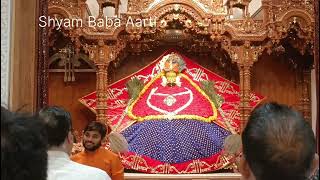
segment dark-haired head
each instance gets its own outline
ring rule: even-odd
[[[102,123],[96,121],[92,121],[85,127],[84,131],[83,142],[84,148],[88,151],[93,151],[97,149],[101,146],[102,141],[106,135],[107,129],[106,131],[106,126]]]
[[[102,139],[103,138],[106,136],[106,126],[102,123],[97,121],[93,121],[91,122],[85,127],[84,132],[85,133],[87,131],[95,131],[99,132],[99,133]]]
[[[1,106],[1,123],[3,123],[7,121],[8,121],[14,117],[14,114],[7,109],[5,107]]]
[[[242,137],[244,161],[243,160],[242,166],[243,176],[249,175],[244,168],[246,164],[257,180],[303,180],[307,179],[316,150],[315,139],[312,129],[304,119],[301,114],[285,105],[280,105],[276,103],[267,103],[256,108],[251,114],[246,127],[243,132]]]
[[[9,111],[2,107],[1,110],[1,179],[8,180],[20,180],[24,179],[41,180],[45,180],[47,173],[47,141],[46,132],[43,125],[36,117],[13,113]]]
[[[49,148],[62,146],[65,142],[68,147],[64,150],[68,153],[71,151],[73,142],[72,129],[72,122],[70,113],[61,107],[55,106],[50,106],[40,110],[39,114],[38,114],[40,119],[44,122],[48,136],[48,140]]]

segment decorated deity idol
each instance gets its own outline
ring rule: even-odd
[[[134,97],[128,107],[127,116],[137,122],[129,127],[122,133],[126,138],[129,144],[129,151],[142,155],[161,162],[170,163],[181,163],[201,158],[207,158],[213,156],[220,151],[223,145],[223,138],[231,133],[212,122],[216,119],[218,114],[217,107],[219,100],[218,98],[213,101],[214,97],[210,97],[200,85],[194,82],[186,73],[186,65],[182,57],[174,52],[163,57],[159,64],[161,69],[160,73],[144,85],[140,82],[139,88],[136,87],[139,81],[137,79],[130,81],[127,85],[130,96]]]

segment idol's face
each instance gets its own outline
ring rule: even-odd
[[[102,138],[99,132],[97,131],[87,131],[84,133],[83,140],[83,144],[84,148],[88,151],[93,151],[99,148],[101,145]]]

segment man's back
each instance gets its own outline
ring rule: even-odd
[[[74,162],[70,160],[68,155],[65,153],[61,151],[48,151],[48,180],[102,180],[111,180],[111,178],[103,171],[99,169],[87,166]]]

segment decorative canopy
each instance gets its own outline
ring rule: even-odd
[[[169,50],[151,63],[137,72],[110,85],[109,84],[107,100],[108,108],[106,113],[113,130],[124,134],[129,143],[129,153],[122,154],[122,161],[126,168],[149,173],[194,173],[214,171],[225,167],[229,165],[234,157],[225,157],[221,155],[222,151],[222,143],[227,135],[232,134],[239,133],[240,119],[239,106],[240,98],[238,85],[229,81],[197,64],[192,60],[174,50]],[[174,123],[178,126],[189,128],[189,126],[195,126],[190,130],[186,129],[180,136],[182,137],[191,131],[200,131],[200,135],[207,138],[197,140],[199,148],[205,148],[200,151],[206,151],[204,155],[199,155],[197,151],[191,151],[195,154],[189,158],[180,157],[179,153],[176,154],[177,157],[171,157],[174,150],[162,156],[152,156],[169,148],[165,145],[161,145],[161,141],[168,142],[171,137],[167,137],[166,134],[175,134],[178,130],[175,129],[170,131],[166,128],[161,136],[162,131],[157,131],[157,128],[164,128],[169,123]],[[185,65],[185,69],[178,73],[180,85],[172,87],[163,85],[164,72],[163,67],[166,55],[173,55],[175,54],[183,58]],[[134,101],[129,101],[129,96],[126,83],[135,78],[143,82],[144,86],[139,95]],[[95,112],[96,104],[96,91],[81,98],[80,102]],[[216,93],[220,103],[213,103],[212,99],[208,93],[212,92],[205,89],[202,82],[213,82],[215,88],[211,90]],[[263,100],[262,96],[255,93],[251,93],[250,100],[250,107],[253,108]],[[149,144],[147,138],[152,136],[155,131],[158,143],[160,147],[154,148],[156,145]],[[204,144],[216,141],[213,145],[211,149]],[[175,142],[178,149],[185,142]],[[192,139],[198,135],[192,133],[187,135]],[[152,153],[145,152],[144,149],[153,149]],[[162,123],[155,126],[151,123]],[[191,150],[197,147],[189,147]],[[135,146],[139,143],[139,147]],[[179,152],[183,153],[183,149]],[[167,156],[167,159],[162,159]]]

